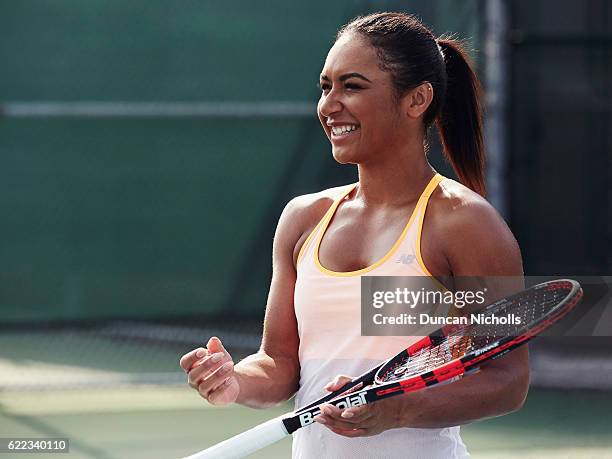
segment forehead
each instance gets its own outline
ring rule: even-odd
[[[373,77],[379,73],[385,73],[380,69],[378,57],[375,48],[363,37],[354,33],[346,33],[339,38],[329,51],[322,72],[326,77],[333,78],[335,74],[340,75],[346,73],[356,72],[364,74],[368,73]]]

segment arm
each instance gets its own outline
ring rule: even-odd
[[[236,402],[253,407],[264,407],[277,404],[290,398],[298,390],[299,374],[298,347],[299,343],[296,318],[293,307],[293,299],[296,276],[293,255],[297,241],[301,234],[295,201],[290,201],[280,218],[273,246],[273,274],[264,323],[262,344],[259,352],[246,358],[236,366],[236,374],[241,390]]]
[[[352,408],[343,413],[332,406],[326,406],[320,420],[336,433],[350,437],[376,434],[388,429],[397,427],[436,428],[458,425],[505,414],[519,409],[525,400],[529,384],[528,349],[524,346],[501,358],[483,365],[480,372],[466,377],[454,383],[408,394],[361,407]],[[514,282],[498,285],[494,296],[504,296],[522,289],[522,263],[519,249],[509,229],[493,208],[483,200],[475,199],[467,203],[463,202],[460,207],[432,209],[427,229],[433,240],[444,245],[438,248],[448,269],[436,269],[432,274],[451,275],[455,278],[462,276],[513,276]],[[329,389],[334,390],[345,381],[339,377]]]
[[[289,399],[298,388],[299,374],[298,348],[299,342],[296,320],[293,307],[293,299],[296,276],[294,257],[296,246],[302,236],[306,217],[301,202],[299,198],[290,202],[283,211],[278,224],[273,245],[273,275],[266,310],[262,343],[259,351],[243,360],[234,366],[231,358],[218,338],[211,338],[206,348],[195,349],[181,358],[180,366],[188,373],[189,384],[204,398],[212,404],[219,405],[235,402],[249,406],[261,408],[277,404]]]
[[[433,388],[414,395],[414,407],[399,414],[402,419],[399,423],[419,427],[444,427],[467,423],[477,420],[505,414],[520,409],[527,395],[529,380],[528,349],[524,346],[503,357],[483,365],[480,372],[452,384]],[[524,288],[522,262],[519,247],[504,221],[486,201],[475,198],[446,214],[446,218],[433,223],[437,240],[445,241],[443,251],[453,277],[470,276],[486,277],[509,276],[504,283],[496,282],[492,300],[509,295]]]

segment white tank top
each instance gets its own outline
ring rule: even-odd
[[[353,272],[334,272],[322,266],[318,256],[320,242],[340,202],[356,187],[355,183],[341,191],[331,207],[305,242],[298,257],[294,303],[299,335],[300,385],[295,401],[296,410],[328,393],[322,387],[339,374],[358,376],[415,342],[420,337],[378,337],[360,336],[360,275],[377,276],[432,276],[423,263],[420,251],[420,238],[424,216],[429,197],[443,178],[437,173],[426,187],[400,237],[385,256],[371,266]],[[294,433],[292,455],[293,459],[352,458],[452,459],[470,457],[459,435],[459,427],[436,429],[399,428],[386,431],[378,435],[369,437],[348,438],[337,435],[317,422]]]

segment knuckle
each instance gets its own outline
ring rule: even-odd
[[[203,359],[198,363],[197,368],[202,374],[208,373],[212,371],[214,371],[214,369],[217,363],[211,356],[208,356]]]
[[[221,366],[218,371],[219,375],[224,376],[222,375],[226,375],[233,371],[233,369],[234,365],[232,361],[228,361]]]
[[[180,358],[179,362],[180,366],[187,370],[196,359],[197,361],[197,355],[196,355],[198,351],[204,351],[203,348],[197,348],[185,354]]]
[[[219,363],[214,363],[208,362],[202,365],[203,369],[201,374],[204,379],[208,380],[213,381],[217,380],[221,378],[226,378],[233,370],[233,362]]]
[[[227,382],[232,378],[227,378],[220,384],[216,385],[210,384],[208,387],[210,388],[206,394],[205,397],[208,402],[214,405],[226,404],[227,402],[218,399],[223,396],[228,386]]]
[[[194,377],[189,379],[189,385],[193,388],[197,390],[199,390],[199,387],[202,381],[199,379]]]
[[[209,403],[213,404],[214,405],[220,404],[220,402],[217,398],[225,392],[225,386],[224,384],[219,387],[213,390],[209,393],[208,398]]]
[[[200,395],[205,399],[208,400],[209,394],[209,387],[207,383],[206,382],[202,382],[197,386],[197,390]]]
[[[205,396],[205,398],[209,401],[212,394],[217,391],[221,388],[219,382],[223,381],[228,376],[224,375],[220,375],[218,371],[217,371],[205,378],[201,378],[198,385],[198,391]]]

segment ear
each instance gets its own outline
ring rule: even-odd
[[[425,82],[410,91],[404,98],[404,112],[411,118],[419,118],[424,114],[430,105],[433,99],[433,95],[434,91],[432,86],[429,82]]]

